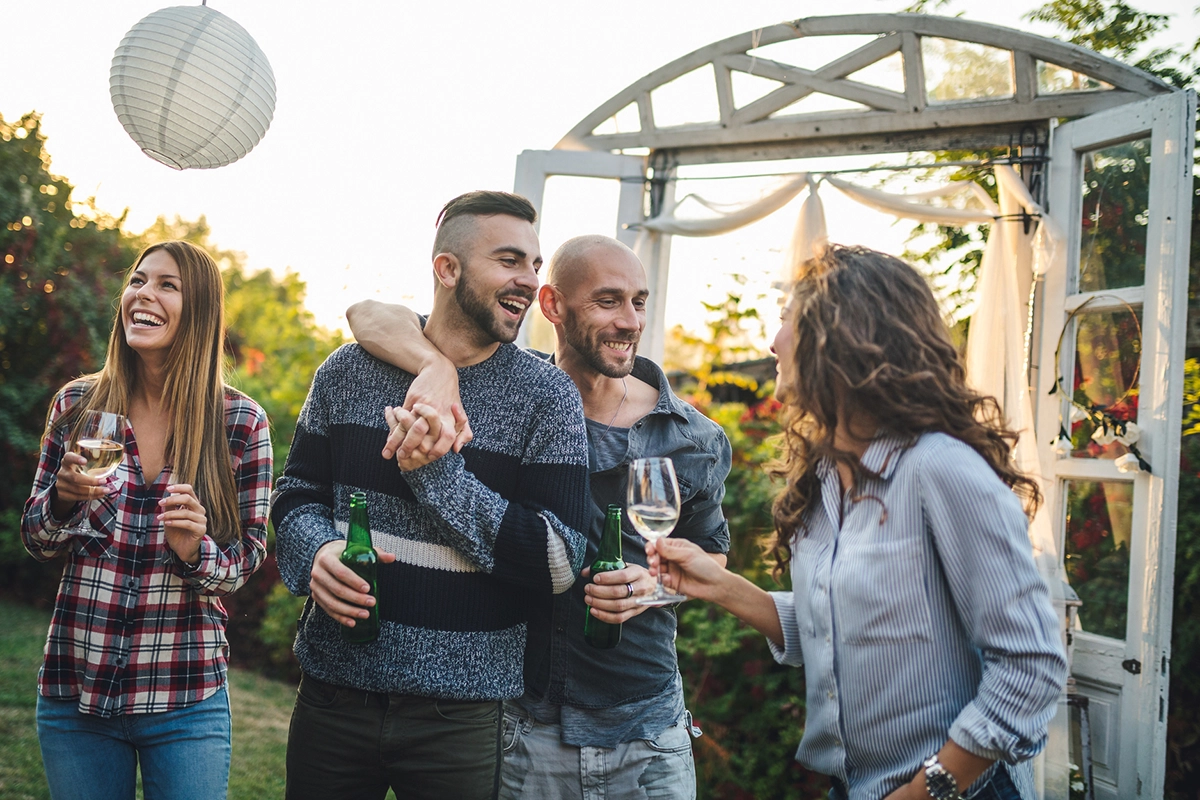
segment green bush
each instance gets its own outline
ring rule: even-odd
[[[259,635],[270,662],[278,667],[290,669],[296,664],[292,649],[297,634],[297,622],[307,598],[293,596],[281,581],[272,585],[267,595]]]

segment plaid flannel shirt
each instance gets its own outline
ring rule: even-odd
[[[127,426],[124,458],[113,477],[120,489],[97,502],[77,504],[68,520],[55,520],[49,503],[64,450],[63,431],[53,431],[53,422],[81,397],[87,385],[76,382],[63,389],[54,399],[50,431],[44,442],[31,496],[25,504],[21,532],[25,548],[39,561],[67,554],[39,677],[39,693],[47,698],[79,698],[79,711],[103,717],[137,713],[159,712],[190,706],[214,694],[224,684],[228,652],[225,630],[227,615],[218,597],[237,590],[264,561],[272,459],[267,416],[253,400],[235,391],[226,390],[225,418],[241,516],[242,538],[220,547],[208,534],[202,539],[199,564],[193,568],[178,559],[165,543],[163,525],[156,518],[172,477],[169,463],[151,484],[146,485],[132,428]]]

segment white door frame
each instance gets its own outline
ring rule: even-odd
[[[1092,702],[1093,743],[1103,746],[1096,775],[1097,798],[1161,798],[1165,779],[1167,694],[1168,690],[1184,356],[1186,341],[1188,265],[1191,227],[1192,171],[1196,94],[1177,92],[1122,106],[1060,125],[1054,132],[1049,173],[1049,211],[1067,231],[1067,269],[1046,274],[1043,298],[1037,434],[1050,515],[1064,553],[1065,480],[1126,481],[1133,483],[1133,539],[1130,550],[1129,617],[1124,641],[1075,631],[1074,670],[1082,691]],[[1143,337],[1138,419],[1143,434],[1138,444],[1153,473],[1122,474],[1110,460],[1056,457],[1052,445],[1069,411],[1069,398],[1050,394],[1055,384],[1055,348],[1069,313],[1094,296],[1089,312],[1141,306]],[[1075,290],[1080,244],[1082,152],[1144,137],[1150,137],[1151,163],[1144,285],[1082,294]],[[1067,335],[1059,365],[1065,386],[1072,386],[1075,341]]]

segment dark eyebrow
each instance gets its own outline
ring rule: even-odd
[[[598,297],[608,295],[625,295],[624,289],[613,287],[600,287],[592,292],[592,297]],[[645,297],[649,295],[648,289],[643,289],[632,295],[636,298]]]
[[[510,254],[515,256],[520,259],[525,258],[528,254],[523,250],[515,246],[507,245],[496,248],[492,251],[492,255]]]
[[[165,274],[159,276],[159,279],[170,279],[181,280],[180,276],[173,274]],[[132,273],[131,277],[135,275],[145,278],[147,277],[146,273],[142,269],[138,268]]]

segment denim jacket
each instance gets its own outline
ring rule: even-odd
[[[582,638],[586,608],[583,589],[588,581],[580,579],[568,592],[555,596],[550,631],[531,629],[525,658],[539,679],[526,689],[529,697],[582,709],[602,709],[658,695],[671,688],[678,671],[675,643],[676,618],[673,607],[652,608],[623,624],[622,643],[610,650],[597,650]],[[649,359],[637,357],[632,376],[660,389],[657,407],[630,428],[627,455],[613,468],[597,472],[596,450],[589,438],[589,466],[593,511],[584,563],[588,566],[596,558],[607,504],[627,505],[628,466],[632,460],[643,457],[671,457],[674,463],[681,496],[681,516],[673,534],[694,541],[707,552],[724,553],[729,549],[729,529],[721,509],[725,479],[731,466],[731,448],[722,428],[673,394],[663,371]],[[622,547],[625,563],[646,566],[645,543],[622,515]],[[548,686],[544,696],[534,689]]]

